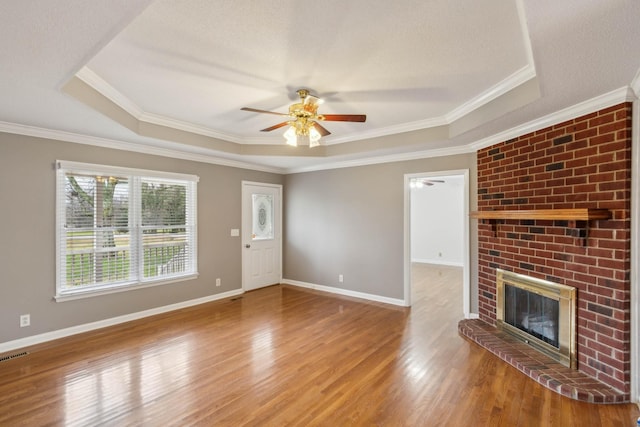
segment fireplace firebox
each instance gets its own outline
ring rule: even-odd
[[[577,362],[575,340],[575,323],[576,289],[571,287],[519,274],[497,269],[496,275],[497,285],[497,327],[509,333],[566,366],[577,369]]]

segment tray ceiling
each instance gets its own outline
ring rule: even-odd
[[[5,55],[16,60],[0,70],[3,88],[12,101],[0,106],[0,119],[6,123],[48,129],[116,141],[133,146],[179,151],[286,170],[377,156],[468,147],[480,139],[631,84],[640,63],[640,32],[636,24],[640,11],[637,2],[539,2],[482,0],[371,2],[367,0],[306,2],[287,0],[264,2],[245,0],[214,2],[204,0],[96,1],[89,7],[81,1],[59,0],[56,7],[48,3],[3,5],[1,19]],[[240,111],[243,106],[286,113],[299,88],[308,88],[326,101],[318,110],[325,114],[367,114],[367,123],[325,122],[324,126],[332,132],[318,149],[284,147],[283,128],[266,134],[259,130],[282,121],[276,116]]]

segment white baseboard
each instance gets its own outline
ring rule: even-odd
[[[455,261],[451,261],[439,259],[416,259],[418,258],[410,260],[413,263],[419,263],[428,264],[441,265],[450,266],[463,267],[463,263],[461,262]]]
[[[468,319],[478,319],[480,318],[478,313],[469,313],[464,316]]]
[[[405,300],[397,299],[371,294],[354,291],[338,288],[310,283],[286,279],[282,279],[281,283],[305,288],[312,289],[335,294],[358,298],[366,300],[385,303],[400,306],[406,306]]]
[[[243,289],[238,289],[222,293],[155,308],[102,320],[58,330],[1,343],[0,344],[0,353],[43,343],[49,341],[114,325],[176,310],[214,301],[234,296],[244,293]]]

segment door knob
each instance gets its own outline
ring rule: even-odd
[[[245,248],[249,248],[252,246],[249,244],[245,244]]]

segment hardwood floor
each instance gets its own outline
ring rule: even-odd
[[[640,413],[636,405],[598,405],[570,400],[543,387],[483,349],[457,335],[457,322],[462,316],[461,289],[449,293],[451,286],[460,287],[461,273],[459,268],[418,265],[414,267],[414,306],[409,309],[368,302],[281,285],[246,293],[241,297],[201,305],[33,347],[26,356],[0,362],[0,426],[26,425],[115,426],[245,426],[370,426],[633,426]]]

